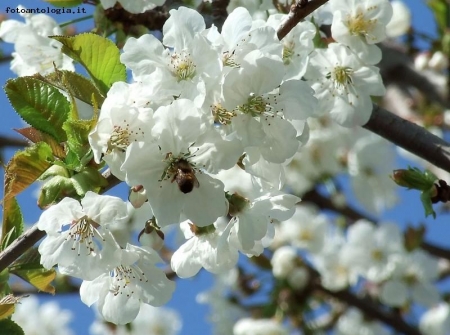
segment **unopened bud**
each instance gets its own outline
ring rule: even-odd
[[[403,169],[395,170],[394,169],[393,174],[391,177],[397,185],[411,189],[415,189],[423,191],[427,191],[432,188],[437,178],[433,173],[427,170],[423,172],[416,168],[408,168],[408,170]]]
[[[59,176],[55,176],[43,185],[40,191],[38,198],[38,206],[42,209],[46,208],[50,205],[57,202],[63,198],[67,196],[73,196],[77,194],[75,188],[71,179],[65,177]]]
[[[441,51],[435,51],[428,63],[428,66],[432,69],[436,71],[443,71],[447,69],[448,65],[448,57]]]

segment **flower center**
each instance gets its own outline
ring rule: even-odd
[[[122,266],[117,267],[110,273],[112,280],[110,291],[116,296],[119,294],[125,294],[129,297],[136,292],[129,285],[135,282],[147,282],[149,281],[146,277],[143,271],[136,265],[125,266],[121,265]]]
[[[226,193],[226,197],[229,202],[229,215],[232,216],[236,216],[240,213],[244,212],[251,204],[251,201],[237,193],[233,193],[233,194]]]
[[[231,124],[232,118],[237,115],[236,114],[235,112],[231,111],[229,111],[224,108],[219,104],[214,104],[216,105],[211,106],[211,108],[215,123],[219,123],[223,125],[227,125]]]
[[[73,244],[71,249],[74,251],[77,250],[79,256],[81,253],[81,245],[84,244],[88,255],[95,251],[95,246],[94,239],[96,235],[104,241],[100,234],[96,228],[100,226],[95,222],[89,219],[86,215],[78,220],[71,223],[69,230],[67,240],[73,240]]]
[[[238,106],[238,110],[245,114],[249,114],[254,117],[259,116],[265,112],[267,107],[268,107],[266,101],[260,96],[256,96],[256,95],[252,93],[248,99],[247,103],[244,104],[240,106]]]
[[[347,26],[351,34],[364,37],[368,36],[373,29],[377,21],[376,19],[367,19],[364,17],[364,13],[360,12],[358,14],[352,17],[349,16],[347,19]],[[372,9],[373,8],[369,8],[368,10]]]
[[[351,74],[352,76],[353,71],[351,68],[347,67],[338,66],[334,68],[333,72],[327,74],[327,79],[331,79],[334,83],[335,88],[338,89],[345,89],[347,86],[352,84],[352,79]]]
[[[174,74],[178,81],[187,80],[191,79],[195,76],[196,70],[196,66],[192,60],[190,54],[185,52],[179,53],[181,54],[176,53],[172,54],[170,61],[170,66],[172,69],[172,73]]]
[[[234,50],[233,52],[224,52],[222,60],[223,64],[223,66],[226,66],[234,68],[237,68],[241,65],[236,62],[234,54]]]
[[[137,138],[140,134],[142,136],[144,132],[143,132],[141,128],[137,128],[137,132],[131,129],[129,124],[127,120],[123,120],[123,125],[114,125],[113,130],[109,139],[107,143],[107,149],[106,153],[109,154],[116,150],[123,152],[125,152],[127,148],[131,142],[137,140]]]
[[[282,58],[285,65],[289,65],[291,61],[292,56],[294,55],[294,50],[295,44],[292,42],[288,42],[290,43],[285,43],[283,47],[283,54]]]

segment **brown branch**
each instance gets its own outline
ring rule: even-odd
[[[450,109],[450,102],[443,98],[437,89],[437,87],[425,76],[416,70],[414,68],[411,59],[406,55],[404,50],[398,45],[394,44],[391,42],[386,42],[379,45],[383,55],[382,59],[378,65],[385,85],[395,84],[405,90],[411,87],[414,87],[423,93],[424,96],[430,101],[438,104],[443,108]]]
[[[337,207],[330,199],[322,195],[314,189],[312,189],[301,196],[302,202],[310,202],[316,205],[321,209],[330,210],[339,213],[352,220],[355,221],[362,219],[364,219],[372,222],[376,222],[376,219],[364,214],[347,205],[341,207]]]
[[[227,11],[227,7],[230,1],[231,0],[212,0],[211,4],[211,8],[212,22],[218,29],[220,32],[221,30],[223,25],[228,15]]]
[[[378,320],[393,328],[397,332],[409,335],[422,335],[422,333],[416,328],[410,325],[406,322],[398,315],[381,308],[372,301],[365,299],[359,298],[348,290],[336,291],[332,291],[325,288],[321,285],[317,283],[316,290],[341,301],[347,304],[355,307],[362,311],[367,316],[373,319]]]
[[[450,144],[444,140],[432,134],[424,128],[402,118],[374,104],[372,114],[368,122],[363,127],[418,156],[426,160],[432,164],[450,173]]]
[[[312,13],[328,1],[329,0],[315,0],[311,1],[305,0],[298,0],[296,4],[291,7],[288,17],[280,26],[277,31],[277,35],[280,40],[284,38],[301,20]]]
[[[367,215],[362,213],[347,205],[338,208],[330,199],[322,195],[314,189],[307,192],[301,196],[303,202],[310,202],[316,205],[321,209],[330,210],[341,214],[354,221],[364,219],[377,224],[377,220]],[[420,247],[431,255],[449,260],[450,260],[450,250],[437,246],[426,241],[423,241]],[[351,224],[355,222],[351,222]]]
[[[162,30],[163,25],[169,17],[169,15],[167,11],[161,7],[156,7],[143,13],[135,14],[130,13],[124,10],[121,6],[117,5],[113,7],[105,10],[104,13],[105,17],[114,23],[116,22],[120,23],[121,26],[125,32],[131,32],[132,27],[139,25],[144,26],[150,30]]]
[[[9,136],[0,135],[0,148],[9,147],[25,147],[29,145],[29,142],[25,140],[16,138]]]

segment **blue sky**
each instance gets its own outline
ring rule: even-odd
[[[196,304],[196,296],[198,292],[208,289],[212,283],[209,273],[201,272],[199,276],[188,280],[177,280],[177,288],[174,296],[168,305],[178,311],[182,316],[184,325],[182,334],[211,334],[211,326],[207,321],[208,306]],[[417,193],[411,191],[399,190],[401,202],[399,206],[383,215],[383,219],[398,222],[403,228],[407,224],[417,225],[422,222],[427,224],[427,240],[448,246],[448,216],[440,216],[435,221],[431,218],[425,219],[423,213]],[[93,319],[94,315],[80,300],[78,295],[53,296],[41,295],[42,301],[46,301],[56,299],[62,307],[71,309],[76,317],[72,325],[77,334],[88,334],[88,328]],[[406,3],[411,6],[414,26],[420,31],[430,34],[434,34],[433,20],[430,12],[424,4],[424,0],[407,0]],[[9,106],[5,94],[1,92],[0,99],[3,116],[0,125],[0,133],[7,135],[17,135],[12,129],[23,127],[23,123]],[[35,204],[36,200],[30,191],[19,196],[19,201],[22,206],[28,209],[24,213],[26,221],[31,224],[37,221],[41,212]],[[0,12],[4,12],[7,6],[15,7],[18,3],[28,8],[37,7],[42,8],[48,5],[42,1],[30,0],[19,1],[5,0],[0,7]],[[16,77],[9,69],[9,64],[3,63],[0,66],[0,81],[3,86],[7,79]],[[52,16],[60,23],[65,22],[74,16],[61,14]],[[113,192],[125,199],[127,193],[123,187]],[[80,31],[91,29],[90,24],[83,23],[78,25]],[[10,45],[3,44],[2,48],[8,53],[12,51]],[[406,167],[407,163],[399,159],[398,168]],[[13,150],[6,150],[5,157],[11,157]],[[84,6],[88,11],[92,13],[92,6]],[[10,18],[17,18],[17,15],[11,15]]]

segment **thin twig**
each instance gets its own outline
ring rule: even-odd
[[[296,5],[291,6],[290,13],[289,11],[288,17],[280,26],[277,31],[277,35],[280,40],[284,38],[301,20],[312,13],[327,2],[329,0],[316,0],[312,1],[304,0],[299,0]]]
[[[352,224],[356,221],[361,220],[367,220],[377,225],[377,220],[374,218],[362,213],[351,207],[347,205],[341,207],[337,207],[330,199],[322,195],[314,189],[307,192],[301,196],[303,202],[310,202],[316,205],[321,209],[330,210],[337,213],[341,214],[348,218],[352,220],[349,224]],[[445,259],[450,260],[450,250],[435,245],[427,241],[423,241],[420,247],[427,252],[432,255],[436,257]]]
[[[382,322],[391,327],[398,332],[408,335],[422,335],[422,333],[416,328],[410,325],[399,316],[384,309],[367,299],[363,299],[358,297],[348,290],[334,291],[329,290],[318,284],[316,290],[324,293],[329,296],[333,297],[347,304],[357,308],[363,312],[367,316],[371,318]]]

